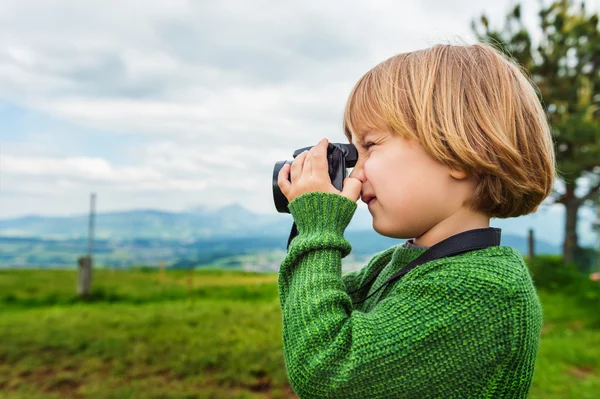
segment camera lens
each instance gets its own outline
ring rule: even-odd
[[[273,171],[273,179],[272,183],[274,203],[276,208],[279,213],[290,213],[288,207],[288,201],[284,194],[281,191],[278,184],[278,176],[281,169],[286,163],[292,165],[293,161],[278,161],[275,165]],[[289,177],[288,175],[288,180],[291,181],[291,171]]]

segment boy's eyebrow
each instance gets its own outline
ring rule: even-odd
[[[362,146],[363,147],[365,146],[367,137],[371,136],[372,135],[376,133],[372,131],[367,131],[358,138],[358,144]]]
[[[351,144],[355,145],[356,146],[364,146],[364,138],[362,137],[355,140],[353,137],[351,140]]]

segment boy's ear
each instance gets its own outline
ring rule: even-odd
[[[468,176],[466,172],[462,170],[454,169],[450,169],[450,175],[454,178],[458,180],[463,180],[467,178],[468,178]]]

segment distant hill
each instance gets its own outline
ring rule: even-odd
[[[142,238],[165,239],[180,239],[220,237],[232,237],[262,235],[269,232],[273,235],[283,234],[288,229],[289,222],[285,215],[258,215],[238,205],[231,205],[212,212],[197,209],[187,212],[172,212],[156,210],[134,210],[130,211],[98,213],[95,221],[96,227],[95,236],[100,239],[127,239]],[[0,220],[0,236],[39,237],[58,239],[74,239],[87,237],[88,215],[76,215],[63,217],[30,216]]]
[[[293,218],[288,214],[279,214],[275,211],[271,214],[257,214],[238,204],[233,204],[214,210],[197,207],[184,212],[176,212],[148,209],[114,212],[99,212],[96,216],[96,237],[100,239],[127,240],[141,238],[146,239],[191,240],[205,238],[275,236],[288,235]],[[0,237],[32,237],[56,239],[70,239],[87,238],[88,218],[86,214],[58,217],[34,215],[8,219],[0,219]],[[561,245],[564,235],[564,210],[560,208],[548,208],[531,215],[507,219],[492,219],[491,226],[502,228],[503,233],[525,237],[529,228],[534,228],[537,239],[556,245]],[[591,221],[596,218],[593,209],[583,207],[580,211],[578,229],[580,244],[586,246],[595,246],[597,239],[596,233],[591,227]],[[372,218],[367,209],[359,207],[346,231],[351,232],[365,230],[372,230]]]
[[[196,208],[183,212],[171,212],[151,209],[100,213],[96,214],[96,239],[94,247],[97,260],[110,267],[128,267],[135,264],[157,264],[162,261],[172,265],[189,265],[211,262],[229,257],[269,251],[284,251],[292,221],[291,215],[275,213],[267,215],[254,213],[239,205],[234,204],[215,210]],[[77,215],[61,217],[33,216],[0,220],[0,266],[33,266],[74,265],[78,256],[87,253],[88,215]],[[502,228],[502,245],[509,245],[526,255],[527,249],[527,229],[534,228],[536,236],[536,253],[559,254],[561,250],[561,212],[548,211],[540,214],[510,219],[492,219],[491,226]],[[353,248],[353,254],[367,256],[405,241],[380,236],[371,228],[372,218],[367,210],[359,208],[346,231],[346,236]],[[592,247],[596,239],[595,233],[589,226],[590,215],[586,209],[580,213],[580,244]]]

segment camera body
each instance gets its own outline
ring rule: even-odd
[[[351,144],[333,143],[329,143],[327,150],[328,173],[333,186],[338,190],[342,191],[344,179],[347,177],[347,168],[351,168],[355,166],[358,158],[358,154],[355,146]],[[290,213],[288,207],[288,200],[282,192],[278,185],[278,175],[282,167],[287,163],[291,165],[294,161],[287,160],[276,162],[273,172],[273,196],[275,207],[279,213]],[[294,159],[303,152],[312,148],[312,146],[296,150],[293,154]],[[291,181],[291,171],[288,179]]]

